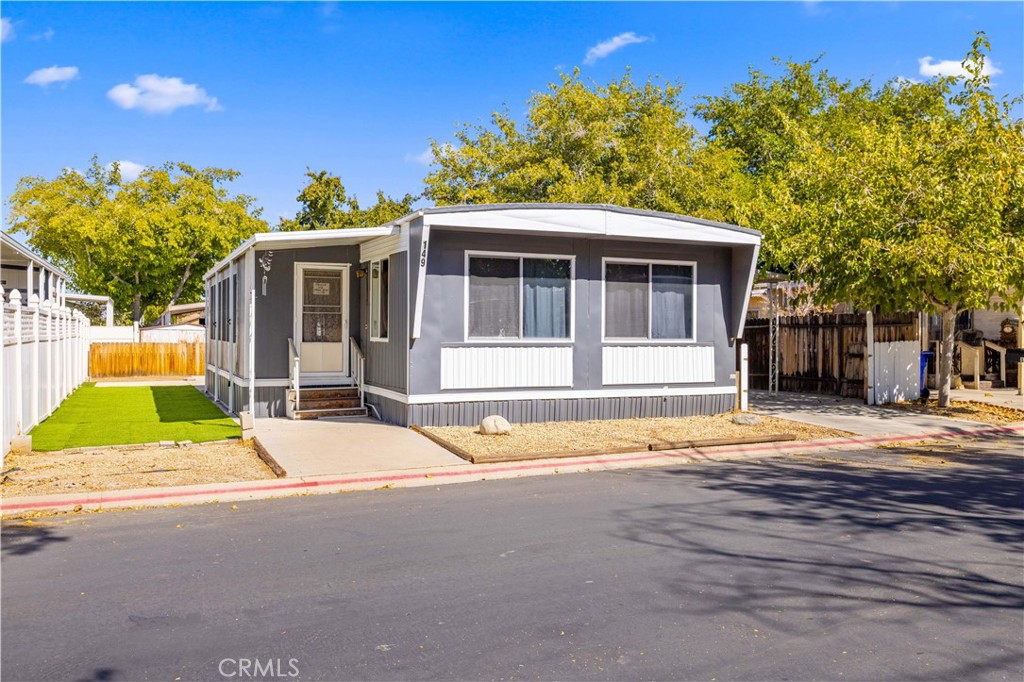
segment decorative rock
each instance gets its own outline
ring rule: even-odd
[[[498,415],[491,415],[483,419],[479,427],[479,433],[486,435],[506,435],[510,433],[511,429],[510,423],[504,418]]]
[[[732,422],[741,425],[758,425],[761,421],[760,417],[749,413],[740,413],[732,415]]]

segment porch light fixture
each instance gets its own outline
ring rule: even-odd
[[[356,270],[356,274],[357,278],[361,279],[366,277],[367,273],[367,269],[365,268],[360,268]]]

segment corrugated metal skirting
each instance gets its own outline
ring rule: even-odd
[[[424,404],[408,406],[409,423],[424,426],[477,425],[484,417],[497,414],[514,423],[522,423],[686,416],[719,414],[733,410],[735,403],[735,394],[728,393],[707,395],[567,399],[548,400],[492,401]]]

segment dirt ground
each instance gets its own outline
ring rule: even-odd
[[[886,408],[906,410],[926,414],[999,425],[1020,422],[1024,422],[1024,410],[973,401],[952,401],[949,407],[940,409],[934,400],[926,404],[915,402],[898,403],[886,406]]]
[[[275,478],[274,474],[258,456],[250,442],[193,444],[186,447],[118,446],[76,453],[62,452],[36,452],[26,455],[11,455],[5,458],[3,472],[0,476],[0,493],[5,497],[83,492],[254,480]]]
[[[761,415],[759,425],[735,425],[731,420],[732,414],[710,416],[559,422],[512,425],[511,434],[499,436],[485,436],[478,433],[477,427],[431,427],[426,430],[476,456],[519,455],[636,446],[636,450],[645,450],[649,443],[661,444],[689,440],[736,438],[791,434],[800,440],[848,436],[848,432]]]

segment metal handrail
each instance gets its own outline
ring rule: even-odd
[[[352,378],[357,390],[361,408],[365,406],[365,401],[363,387],[365,375],[365,356],[355,337],[350,337],[350,358],[352,366]]]
[[[288,338],[289,358],[289,384],[295,395],[295,405],[294,412],[298,412],[300,408],[300,374],[301,362],[300,355],[292,338]],[[293,412],[293,418],[295,417]]]

